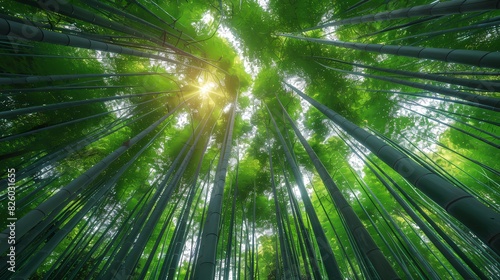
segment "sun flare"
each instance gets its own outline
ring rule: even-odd
[[[208,98],[210,94],[215,86],[216,85],[212,82],[208,82],[206,83],[205,83],[199,87],[199,91],[200,95],[203,99]]]

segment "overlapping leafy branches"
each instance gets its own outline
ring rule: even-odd
[[[451,1],[431,4],[420,1],[411,7],[400,1],[190,1],[107,1],[19,0],[0,4],[1,51],[0,98],[1,216],[7,216],[10,195],[6,169],[15,168],[16,266],[14,275],[4,260],[0,277],[76,279],[232,279],[441,278],[496,278],[500,236],[498,147],[499,103],[498,1]],[[0,252],[10,252],[8,229],[1,234]]]

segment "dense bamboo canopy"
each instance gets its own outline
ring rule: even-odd
[[[500,1],[482,0],[423,1],[347,0],[343,1],[215,0],[168,1],[164,0],[12,0],[0,2],[0,228],[0,279],[421,279],[500,279],[500,71]]]

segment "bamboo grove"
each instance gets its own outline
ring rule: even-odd
[[[353,0],[346,1],[210,0],[169,1],[155,0],[9,0],[0,2],[0,231],[0,279],[500,279],[500,160],[500,79],[500,0],[411,1]]]

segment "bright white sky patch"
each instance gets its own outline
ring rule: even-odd
[[[293,76],[285,79],[286,83],[287,83],[295,87],[301,91],[304,91],[307,85],[306,80],[298,76]]]
[[[154,68],[159,67],[164,68],[167,73],[172,72],[176,72],[177,64],[170,62],[154,58],[149,58],[150,63],[150,67]],[[175,55],[169,54],[160,53],[157,55],[173,60],[173,61],[177,61],[177,57]]]
[[[242,97],[248,97],[254,102],[248,106],[244,108],[238,108],[238,113],[241,117],[244,122],[251,124],[251,120],[252,116],[256,113],[258,107],[259,109],[260,101],[255,99],[251,93],[253,89],[253,84],[249,89],[241,94]],[[257,125],[251,125],[251,131],[248,132],[242,135],[241,139],[246,139],[244,141],[239,142],[239,152],[240,158],[243,158],[247,151],[250,146],[247,142],[244,142],[254,138],[257,133]]]
[[[270,11],[269,4],[269,0],[257,0],[258,5],[265,11],[268,12]]]
[[[359,174],[361,178],[364,178],[365,177],[365,173],[363,170],[365,166],[364,162],[355,154],[353,153],[351,153],[348,158],[348,162],[351,167]],[[368,155],[370,152],[366,149],[364,149],[366,154]]]
[[[313,192],[314,191],[312,187],[314,174],[301,166],[299,166],[300,171],[303,176],[302,177],[303,182],[305,186],[306,186],[306,190],[309,196],[311,196]],[[311,187],[307,187],[307,186],[311,185]]]
[[[210,12],[206,11],[208,12],[204,13],[201,19],[201,21],[205,23],[207,25],[212,24],[214,20],[214,18],[210,13]]]
[[[380,63],[388,59],[390,57],[386,54],[378,54],[375,58],[377,61],[378,62]]]
[[[106,101],[104,103],[108,111],[114,111],[113,113],[118,119],[122,117],[125,114],[130,111],[130,107],[128,110],[124,109],[124,108],[133,106],[132,105],[132,103],[127,99],[122,99],[118,100],[114,100]]]
[[[323,33],[324,31],[325,37],[326,39],[333,40],[338,40],[338,36],[337,38],[336,33],[337,26],[329,26],[322,28]],[[331,22],[331,20],[333,16],[334,13],[333,10],[329,10],[328,12],[323,15],[321,19],[321,23],[317,24],[319,25],[323,24],[327,22]]]
[[[347,74],[344,76],[348,79],[354,81],[352,82],[361,83],[365,80],[365,77],[359,75],[353,74]]]
[[[112,64],[110,63],[112,60],[107,58],[113,58],[117,56],[117,54],[115,53],[108,52],[96,50],[95,52],[95,56],[96,58],[103,67],[104,68],[107,70],[114,71],[113,68],[114,68]]]
[[[311,106],[307,101],[300,97],[299,96],[300,104],[302,108],[300,111],[298,121],[297,119],[296,124],[299,130],[306,139],[308,139],[313,135],[313,131],[306,128],[304,124],[305,122],[305,115],[309,110]],[[302,78],[298,76],[291,76],[293,77],[288,77],[285,81],[289,84],[295,87],[301,91],[304,92],[307,86],[307,82]]]
[[[413,118],[417,121],[422,121],[424,117],[417,114],[414,112],[417,112],[425,116],[433,117],[447,124],[454,122],[451,119],[439,117],[433,112],[421,106],[424,106],[436,108],[440,108],[443,106],[449,106],[449,103],[437,100],[426,98],[420,98],[413,101],[413,102],[421,105],[402,103],[398,105],[402,107],[396,112],[395,117],[403,116]],[[419,137],[421,134],[422,127],[415,123],[415,125],[405,128],[401,133],[405,135],[407,140],[411,141],[415,145],[422,151],[429,153],[437,151],[437,145],[428,141],[423,141]],[[439,139],[439,136],[445,132],[449,127],[444,124],[438,123],[432,120],[430,124],[430,129],[426,129],[426,135],[428,139]]]
[[[348,157],[348,162],[351,167],[362,177],[366,176],[363,170],[365,165],[364,163],[355,153],[351,152]],[[332,138],[330,137],[338,135],[337,132],[342,130],[335,125],[334,126],[333,121],[329,120],[325,121],[330,125],[326,126],[329,128],[329,136],[325,137],[327,139]],[[363,152],[368,157],[371,152],[367,149],[361,145],[357,145]],[[358,143],[354,140],[353,141],[354,143]],[[339,130],[335,130],[334,127],[338,129]]]
[[[223,112],[225,113],[229,112],[230,108],[231,110],[232,104],[233,103],[230,103],[228,104],[224,107]]]
[[[322,122],[327,129],[328,131],[327,135],[325,136],[325,140],[324,140],[320,143],[325,144],[333,137],[338,137],[338,133],[334,130],[332,129],[331,125],[327,125],[332,122],[331,121],[330,119],[324,119]]]
[[[299,118],[297,121],[297,126],[298,128],[301,132],[304,137],[304,138],[308,139],[315,133],[311,130],[307,129],[307,128],[304,123],[305,123],[305,115],[309,110],[311,106],[307,101],[302,98],[300,98],[300,104],[302,108],[299,114]]]
[[[210,12],[208,11],[204,13],[199,20],[196,20],[196,19],[191,22],[191,24],[195,29],[197,34],[200,34],[207,33],[208,29],[214,22],[214,18]]]
[[[352,189],[347,193],[348,195],[349,202],[353,203],[357,203],[357,198],[358,198],[363,195],[362,194],[360,190],[352,188]]]

